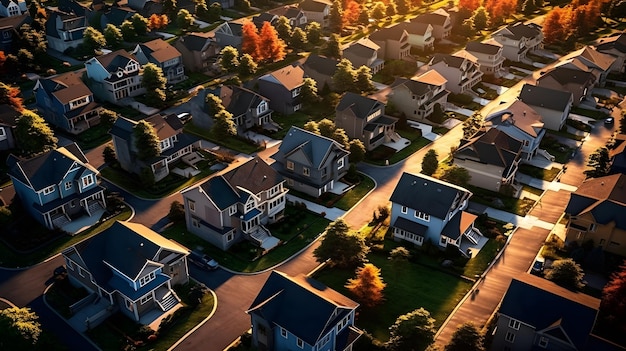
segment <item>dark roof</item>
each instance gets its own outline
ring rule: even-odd
[[[362,38],[357,41],[349,44],[343,48],[344,56],[346,52],[351,53],[359,57],[368,58],[372,57],[380,48],[380,46],[371,40],[367,38]]]
[[[466,60],[466,58],[458,56],[454,56],[449,54],[446,54],[436,53],[433,57],[430,62],[430,65],[433,65],[443,61],[446,64],[451,67],[453,67],[461,69],[461,68],[463,64]]]
[[[510,285],[501,303],[499,313],[531,326],[538,332],[543,332],[557,338],[564,333],[578,350],[582,350],[592,330],[600,304],[600,300],[579,292],[574,292],[559,286],[551,281],[525,273],[523,273],[512,280]]]
[[[108,72],[112,72],[117,71],[118,68],[125,68],[129,61],[133,60],[136,61],[138,60],[131,54],[125,50],[121,49],[107,54],[95,57],[100,63]]]
[[[404,172],[397,184],[391,196],[390,201],[398,204],[428,214],[437,218],[445,218],[457,198],[471,193],[467,190],[461,187],[441,181],[437,179],[420,174],[412,174]]]
[[[436,12],[428,13],[420,15],[410,21],[414,22],[430,24],[434,26],[436,25],[438,26],[442,26],[444,25],[447,18],[449,18],[449,16],[444,10],[443,14],[442,12]]]
[[[298,151],[303,152],[313,168],[320,169],[331,154],[334,150],[342,157],[349,154],[340,144],[332,139],[312,133],[298,127],[292,126],[279,146],[279,152],[284,153],[286,158]]]
[[[233,187],[237,188],[238,187],[246,189],[254,194],[256,194],[269,189],[283,181],[282,176],[277,172],[262,159],[257,156],[223,175],[224,179]]]
[[[401,217],[397,217],[395,221],[392,226],[405,231],[424,237],[428,229],[428,226],[408,220],[407,218]]]
[[[507,175],[510,169],[519,157],[523,146],[522,142],[511,137],[497,128],[491,128],[485,133],[479,133],[469,140],[463,141],[461,145],[454,154],[454,158],[468,158],[477,160],[482,163],[503,167],[504,169],[503,175]]]
[[[208,44],[215,41],[213,32],[193,32],[180,37],[178,41],[184,45],[188,50],[193,51],[200,51]]]
[[[476,41],[472,41],[467,43],[465,49],[471,53],[472,52],[485,53],[483,54],[493,55],[497,54],[502,48],[502,46],[491,43],[480,42]]]
[[[432,28],[432,27],[433,26],[428,23],[416,22],[411,21],[413,22],[402,22],[397,25],[399,27],[407,31],[407,33],[414,35],[422,35],[422,36],[427,33],[426,32],[429,26]]]
[[[390,27],[380,29],[375,31],[374,33],[370,34],[369,38],[374,41],[379,41],[394,40],[399,41],[405,33],[409,34],[408,33],[404,25],[397,24]]]
[[[358,304],[334,290],[329,288],[310,277],[303,275],[292,277],[284,273],[273,271],[250,306],[248,313],[254,313],[267,321],[272,325],[279,325],[301,339],[309,345],[313,345],[336,326],[336,324],[353,310],[357,308]]]
[[[329,76],[333,76],[337,69],[337,65],[339,62],[339,60],[315,54],[311,54],[302,65],[305,72],[305,74],[311,70]]]
[[[213,91],[209,91],[220,98],[224,107],[235,117],[243,115],[252,108],[256,108],[262,101],[268,99],[253,91],[239,86],[231,85],[223,86]]]
[[[592,86],[595,82],[595,77],[593,73],[559,66],[550,70],[538,78],[537,81],[540,84],[541,81],[549,77],[553,78],[556,82],[562,85],[570,84],[577,84],[587,86]]]
[[[526,24],[519,22],[511,26],[510,25],[493,34],[497,34],[499,33],[516,40],[523,38],[534,38],[542,34],[541,27],[534,24]],[[505,32],[506,31],[510,32],[510,34]]]
[[[528,84],[524,84],[520,92],[519,99],[528,105],[533,106],[546,108],[552,110],[564,112],[573,99],[572,93]]]
[[[336,108],[337,111],[343,111],[349,109],[351,109],[357,118],[365,119],[369,115],[375,110],[383,107],[384,105],[377,100],[354,93],[348,91],[341,99]]]
[[[473,224],[477,217],[478,216],[465,211],[458,211],[446,224],[442,230],[441,234],[446,236],[452,239],[457,239],[466,232],[469,227]]]
[[[14,29],[17,29],[26,23],[28,24],[32,23],[32,19],[27,11],[26,13],[25,13],[21,15],[8,17],[0,18],[0,28],[10,27]]]
[[[112,6],[109,12],[102,15],[106,17],[107,23],[119,26],[126,20],[131,18],[136,12],[136,11],[128,7],[124,7]]]
[[[239,195],[235,189],[220,175],[218,175],[207,180],[199,185],[202,190],[213,202],[220,210],[224,210],[229,207],[235,204],[239,201]]]
[[[622,53],[626,53],[626,34],[622,33],[609,37],[600,38],[596,41],[595,46],[598,51],[608,51],[614,49]]]
[[[591,178],[584,181],[576,191],[571,194],[570,200],[565,210],[565,213],[578,216],[587,213],[591,213],[597,223],[604,224],[614,221],[617,228],[626,230],[626,190],[626,175],[622,174],[616,174],[598,178]]]
[[[299,5],[301,9],[305,11],[316,12],[323,12],[326,7],[328,6],[332,6],[332,2],[325,0],[303,0]]]
[[[9,126],[13,127],[16,126],[16,122],[17,118],[21,115],[21,113],[15,110],[12,106],[5,104],[0,104],[0,125]]]

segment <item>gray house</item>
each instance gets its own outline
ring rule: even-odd
[[[251,90],[239,86],[231,85],[227,85],[208,92],[213,94],[221,99],[222,103],[226,110],[232,114],[239,134],[243,134],[252,127],[259,127],[270,130],[277,128],[272,119],[272,110],[269,105],[270,101],[263,96]],[[204,125],[203,121],[199,119],[197,121],[199,125]]]
[[[167,84],[174,84],[184,80],[186,77],[184,73],[184,66],[181,52],[164,40],[159,38],[148,42],[137,44],[133,52],[132,52],[142,66],[151,63],[162,69],[164,77],[167,79]]]
[[[305,76],[304,71],[300,66],[294,66],[288,65],[288,66],[262,76],[258,80],[258,87],[260,94],[269,99],[269,104],[270,108],[282,114],[291,114],[299,110],[302,105],[300,96],[300,92],[303,82]]]
[[[340,180],[347,173],[349,152],[344,149],[342,145],[331,139],[310,132],[297,127],[292,126],[280,145],[276,154],[272,156],[277,162],[272,165],[286,180],[288,187],[308,194],[312,196],[318,196],[333,189],[336,182]]]
[[[173,45],[181,54],[184,67],[189,71],[206,73],[216,68],[214,64],[215,64],[219,51],[214,32],[193,32],[180,36],[175,40]]]
[[[0,107],[0,150],[8,150],[12,149],[16,147],[16,141],[14,133],[16,127],[16,123],[17,119],[20,115],[20,112],[17,111],[9,105],[3,103]]]
[[[318,91],[329,88],[332,88],[333,83],[332,78],[336,71],[339,60],[315,54],[310,54],[301,65],[306,76],[312,78],[317,84]]]
[[[562,91],[528,84],[524,84],[520,92],[518,99],[533,108],[542,118],[545,125],[545,128],[558,131],[564,126],[567,119],[573,103],[573,94],[568,91]]]
[[[221,24],[213,30],[214,35],[217,43],[220,48],[223,48],[227,46],[231,46],[236,48],[239,50],[241,49],[242,35],[242,29],[244,21],[250,19],[238,19],[236,20],[228,21]]]

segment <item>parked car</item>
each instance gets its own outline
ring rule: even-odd
[[[605,119],[604,122],[604,123],[608,125],[612,125],[614,123],[614,119],[613,117],[609,117]]]
[[[192,117],[191,113],[185,112],[177,115],[177,116],[182,123],[185,123],[189,121]]]
[[[188,258],[190,261],[200,268],[208,270],[214,270],[218,268],[219,264],[213,259],[207,255],[194,251],[189,254]]]
[[[544,266],[545,262],[544,258],[540,257],[537,257],[537,258],[533,264],[532,269],[531,267],[531,272],[535,274],[542,274],[544,270]]]

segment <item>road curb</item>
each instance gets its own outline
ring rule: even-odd
[[[209,293],[212,295],[215,302],[212,310],[206,318],[201,322],[195,326],[185,334],[171,346],[166,350],[169,351],[174,349],[188,337],[212,318],[216,311],[218,305],[218,301],[216,293],[211,289],[209,289]],[[199,284],[203,284],[191,277],[189,278],[193,280]]]

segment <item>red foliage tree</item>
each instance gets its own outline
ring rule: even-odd
[[[286,52],[286,45],[284,41],[280,39],[277,32],[273,26],[268,22],[264,22],[264,23],[259,34],[260,50],[260,55],[261,59],[270,62],[275,62],[280,61],[285,58]]]
[[[260,62],[263,58],[261,51],[261,40],[257,29],[253,22],[249,21],[245,21],[242,27],[242,43],[241,50],[243,54],[247,54],[251,55],[255,62]],[[269,23],[265,21],[264,26]]]
[[[4,65],[6,60],[6,56],[4,52],[5,51],[0,51],[0,71],[2,74],[5,70],[5,69]]]
[[[567,8],[554,7],[545,17],[542,29],[544,36],[544,40],[546,44],[550,44],[564,39],[568,33],[568,23],[570,15],[569,14],[570,10]]]
[[[612,274],[610,280],[603,289],[602,294],[602,298],[600,308],[601,314],[605,320],[615,330],[622,334],[626,332],[626,260],[617,271]]]
[[[459,0],[458,6],[460,10],[461,9],[468,11],[469,13],[473,13],[481,4],[481,0]]]

